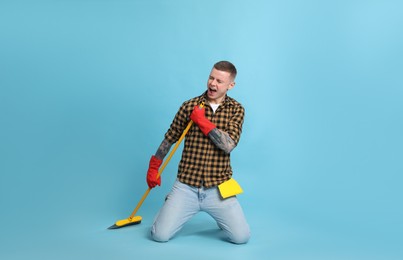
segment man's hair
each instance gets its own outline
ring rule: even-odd
[[[235,79],[237,72],[236,68],[231,62],[227,61],[220,61],[214,64],[214,68],[221,71],[229,72],[232,78]]]

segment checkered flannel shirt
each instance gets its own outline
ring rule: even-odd
[[[232,175],[232,169],[230,163],[230,154],[226,153],[214,145],[210,138],[204,135],[196,124],[193,124],[185,138],[182,156],[178,169],[178,180],[191,186],[199,187],[203,186],[207,188],[219,185],[223,182],[230,179]],[[166,140],[172,144],[177,142],[190,120],[190,115],[196,105],[205,102],[205,116],[221,130],[227,132],[234,142],[238,144],[242,130],[245,112],[243,106],[234,99],[226,96],[223,102],[214,113],[206,98],[206,92],[204,94],[184,102],[177,113],[169,129],[165,135]]]

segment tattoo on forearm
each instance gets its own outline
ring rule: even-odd
[[[158,158],[162,160],[164,159],[166,155],[169,151],[172,145],[173,144],[169,143],[166,139],[164,139],[158,149],[155,155]]]
[[[216,128],[214,128],[208,135],[215,145],[226,153],[228,154],[234,149],[236,145],[234,141],[232,139],[227,133]]]

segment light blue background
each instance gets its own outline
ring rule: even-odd
[[[403,212],[402,208],[403,138],[403,5],[401,1],[255,1],[213,0],[62,1],[5,1],[0,2],[0,198],[1,206],[0,259],[9,259],[187,259],[191,257],[220,259],[402,259]],[[112,231],[105,229],[116,221],[129,215],[146,189],[145,176],[149,157],[155,152],[181,103],[203,92],[212,65],[219,60],[230,60],[238,67],[237,86],[228,93],[246,107],[246,119],[240,144],[232,155],[235,176],[246,192],[239,197],[251,226],[253,239],[246,246],[235,246],[222,241],[214,223],[208,216],[200,214],[188,224],[180,235],[166,244],[153,243],[147,236],[152,221],[174,180],[180,152],[176,154],[163,175],[163,186],[153,190],[138,213],[143,217],[143,224]]]

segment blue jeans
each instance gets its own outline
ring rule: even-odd
[[[153,240],[160,242],[166,242],[176,234],[192,216],[201,211],[206,212],[214,218],[220,228],[224,231],[227,236],[229,241],[236,244],[242,244],[247,242],[250,237],[250,231],[240,204],[235,196],[223,200],[217,187],[209,188],[199,188],[187,185],[176,180],[171,191],[168,195],[164,204],[157,216],[151,229],[151,236]]]

